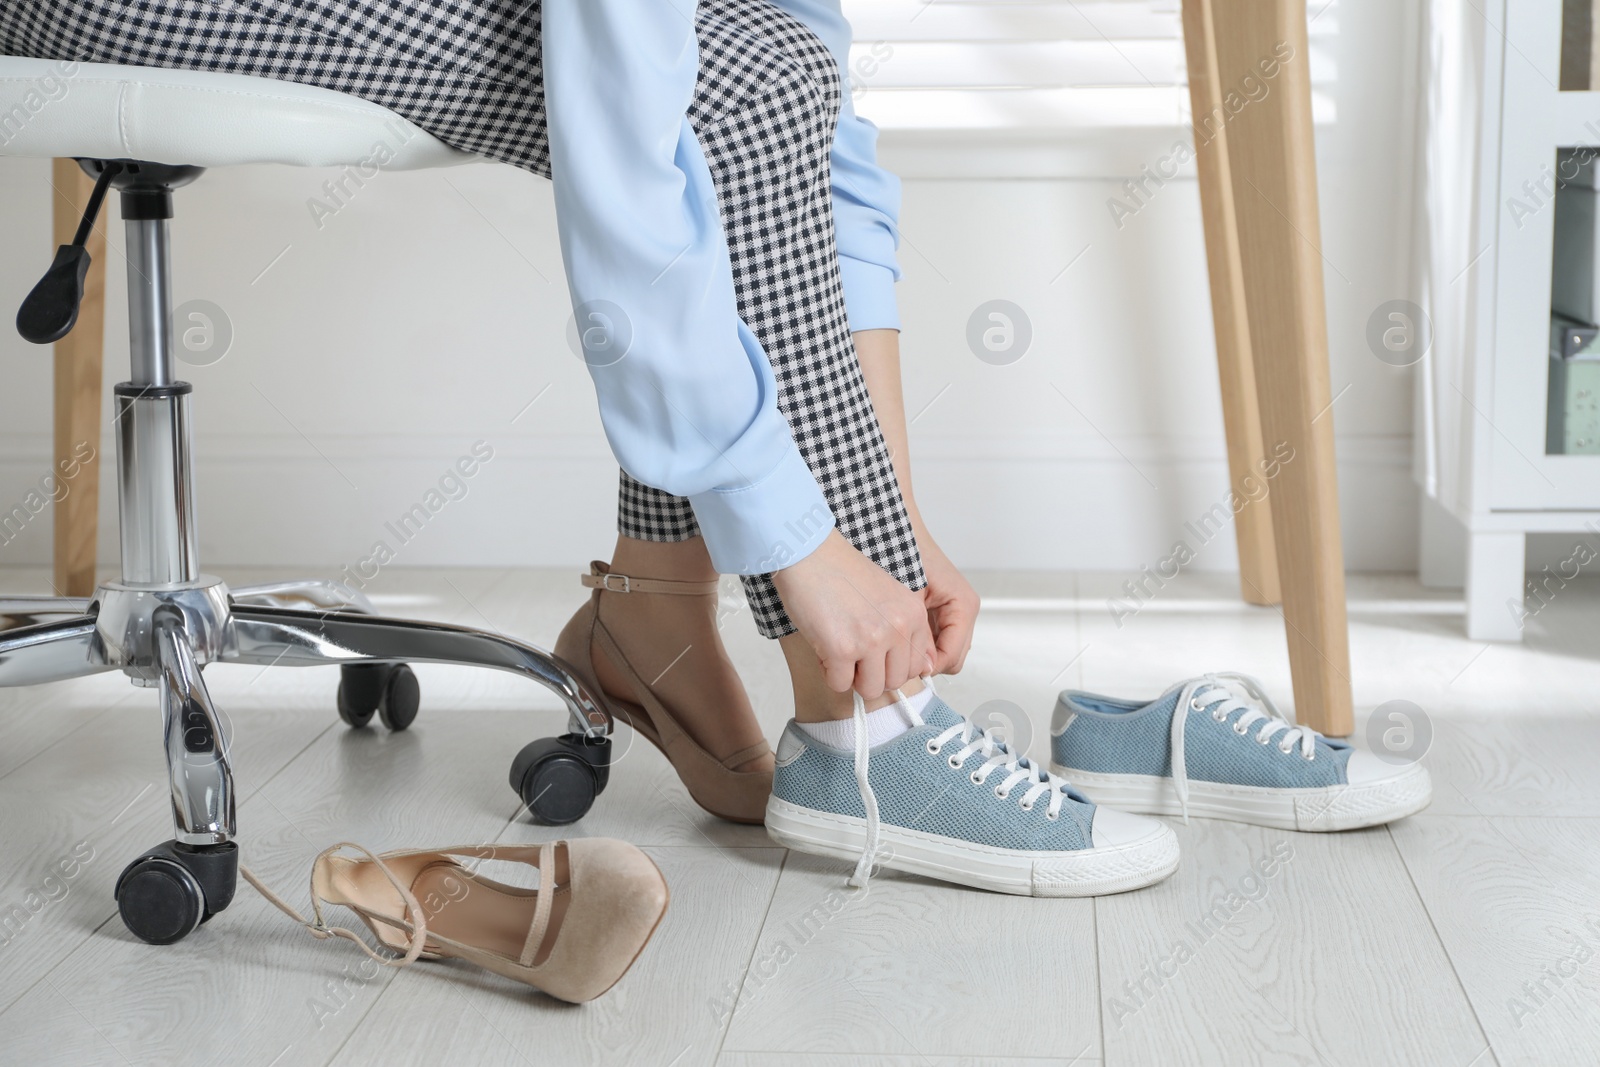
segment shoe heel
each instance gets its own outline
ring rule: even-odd
[[[771,772],[743,772],[730,769],[696,743],[637,675],[599,619],[599,599],[602,593],[663,593],[675,591],[714,596],[716,583],[683,583],[631,578],[612,574],[597,562],[585,582],[595,592],[563,627],[554,646],[554,655],[566,663],[612,722],[625,722],[665,755],[697,806],[720,819],[745,824],[761,825],[771,786]],[[600,686],[594,666],[596,655],[605,655],[613,668],[633,680],[650,707],[607,694]],[[751,759],[760,753],[748,750]],[[661,722],[655,719],[659,707]]]

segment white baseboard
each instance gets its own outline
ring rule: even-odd
[[[475,443],[470,438],[434,434],[403,437],[203,436],[197,444],[198,512],[202,560],[210,568],[317,564],[333,575],[370,557],[381,542],[392,558],[385,565],[576,566],[607,552],[614,536],[615,465],[599,435],[548,435],[496,439],[491,460],[476,464],[473,476],[440,484]],[[957,563],[973,568],[1136,571],[1163,559],[1180,537],[1194,543],[1193,570],[1236,570],[1231,524],[1201,542],[1189,531],[1227,493],[1228,479],[1220,441],[1134,438],[1112,444],[1092,435],[938,437],[913,441],[920,503],[935,534]],[[1398,437],[1351,437],[1339,442],[1346,564],[1350,570],[1410,570],[1416,567],[1418,497],[1409,472],[1409,441]],[[49,470],[48,442],[35,434],[0,436],[0,520]],[[0,564],[43,564],[49,562],[51,509],[46,508],[0,543]],[[115,492],[108,464],[102,468],[100,557],[104,565],[116,563]]]

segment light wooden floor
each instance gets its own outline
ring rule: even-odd
[[[700,814],[652,748],[629,746],[594,812],[569,833],[622,836],[648,849],[672,883],[673,907],[633,972],[598,1003],[571,1007],[456,963],[426,964],[364,980],[351,946],[311,941],[243,885],[231,909],[181,944],[161,950],[133,941],[116,918],[110,887],[135,851],[170,837],[154,698],[113,676],[0,695],[0,909],[38,907],[0,946],[0,1063],[24,1065],[603,1064],[748,1067],[998,1064],[1554,1065],[1600,1062],[1600,706],[1600,587],[1571,587],[1531,621],[1525,646],[1486,646],[1464,640],[1458,603],[1397,578],[1353,580],[1352,652],[1358,721],[1386,699],[1412,699],[1432,717],[1433,807],[1389,829],[1306,836],[1201,819],[1177,829],[1185,855],[1178,875],[1149,890],[1083,902],[1016,899],[885,874],[860,898],[844,888],[846,865],[786,854],[757,829],[723,824]],[[206,675],[233,724],[245,861],[297,901],[314,852],[341,838],[383,848],[483,841],[533,842],[551,835],[521,819],[505,778],[521,744],[562,727],[554,699],[517,679],[422,666],[424,712],[411,732],[346,731],[333,714],[331,672],[214,667]],[[942,687],[958,708],[1008,700],[1025,708],[1041,755],[1054,691],[1068,685],[1139,696],[1203,670],[1246,669],[1288,694],[1281,618],[1236,604],[1229,580],[1188,575],[1119,629],[1104,606],[1125,576],[986,576],[980,582],[989,604],[967,672]],[[383,574],[381,609],[494,628],[548,644],[580,596],[571,574],[461,570]],[[773,737],[790,710],[780,660],[737,610],[724,629]],[[41,590],[40,574],[0,570],[0,589]],[[1280,857],[1272,878],[1250,879],[1261,859]],[[64,859],[74,878],[50,877]]]

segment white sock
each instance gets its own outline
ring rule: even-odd
[[[865,714],[868,746],[873,747],[900,736],[913,728],[913,722],[899,702],[894,702]],[[820,743],[835,749],[854,750],[856,725],[853,717],[818,723],[798,723],[801,729]],[[934,696],[933,688],[926,685],[921,691],[908,697],[905,703],[919,716]]]

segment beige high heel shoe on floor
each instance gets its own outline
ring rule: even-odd
[[[340,843],[318,855],[312,870],[313,921],[305,919],[244,868],[240,871],[267,899],[320,938],[341,937],[352,941],[381,964],[403,967],[421,958],[457,957],[570,1002],[586,1002],[610,990],[639,956],[663,917],[670,898],[666,882],[653,861],[633,845],[614,839],[574,839],[533,846],[470,845],[431,850],[390,851],[377,856],[358,844]],[[539,870],[539,887],[531,889],[499,883],[463,866],[455,857],[517,861]],[[353,909],[382,944],[400,955],[394,958],[375,951],[354,931],[325,924],[323,905],[336,904]],[[363,860],[337,854],[348,847],[365,855]]]
[[[733,822],[762,824],[773,778],[772,770],[739,771],[734,769],[771,751],[764,740],[718,760],[689,735],[629,662],[600,618],[599,610],[602,594],[716,596],[717,583],[640,579],[611,572],[607,564],[595,560],[581,584],[594,590],[590,600],[568,623],[557,639],[553,652],[570,666],[613,717],[624,720],[666,755],[693,798],[706,811]],[[601,655],[628,681],[636,699],[632,701],[605,693],[597,681],[594,656]]]

